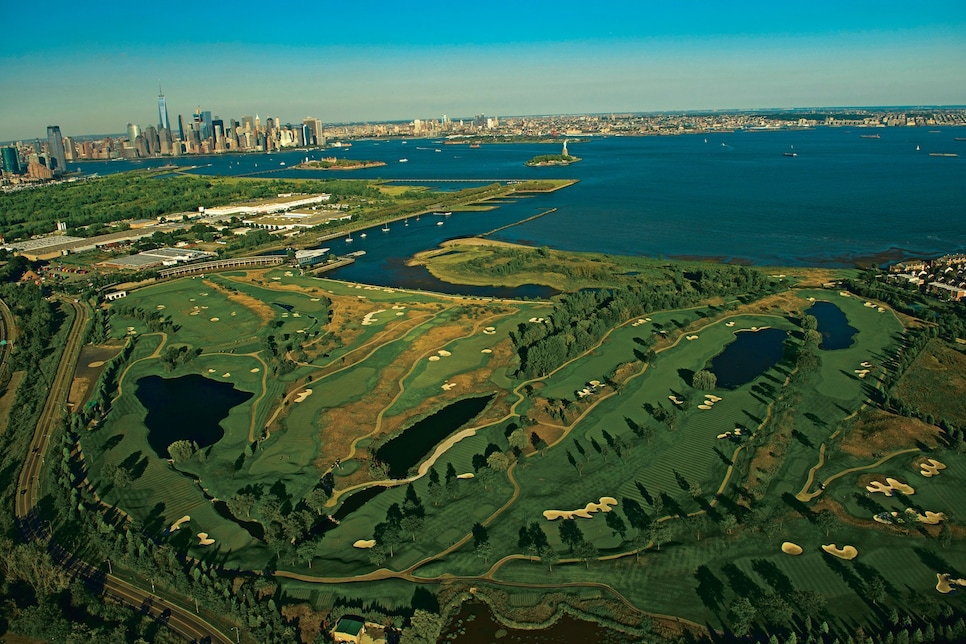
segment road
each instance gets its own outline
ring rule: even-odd
[[[41,479],[42,468],[49,450],[51,433],[57,422],[67,411],[65,402],[70,388],[75,365],[79,357],[85,328],[89,318],[88,307],[75,301],[70,301],[75,315],[65,343],[63,353],[54,378],[50,385],[47,399],[31,439],[26,461],[19,476],[15,506],[16,520],[27,540],[48,540],[52,537],[45,528],[46,521],[40,519],[37,509],[37,501],[42,498]],[[84,579],[107,595],[166,625],[188,641],[231,644],[232,640],[190,610],[165,602],[162,598],[92,566],[50,540],[47,547],[55,561],[73,575]],[[0,315],[8,333],[12,333],[12,320],[5,305],[0,305]]]

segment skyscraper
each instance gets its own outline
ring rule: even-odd
[[[14,147],[3,147],[1,153],[2,151],[2,168],[4,173],[13,174],[20,174],[21,170],[20,168],[18,150]]]
[[[170,125],[166,105],[165,98],[159,85],[159,95],[158,99],[159,113],[159,130],[164,129],[170,129]]]
[[[59,126],[47,126],[48,148],[48,154],[51,160],[50,169],[56,173],[61,173],[66,171],[66,159],[63,141]]]
[[[137,124],[129,123],[127,125],[128,139],[129,143],[133,146],[137,137],[141,134],[141,129]]]

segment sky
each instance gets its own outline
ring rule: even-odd
[[[173,123],[199,106],[225,119],[255,114],[295,123],[310,115],[327,123],[469,117],[481,113],[494,116],[798,107],[900,105],[966,105],[966,0],[936,0],[924,6],[890,0],[804,3],[694,0],[689,3],[532,1],[426,2],[252,2],[172,4],[108,0],[27,2],[0,2],[0,141],[46,137],[46,125],[58,125],[67,136],[123,132],[130,121],[144,127],[158,122],[157,97],[160,84]]]

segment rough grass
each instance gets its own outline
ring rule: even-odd
[[[936,418],[944,418],[955,426],[966,425],[966,356],[947,346],[939,339],[930,340],[900,380],[895,393],[912,408]]]

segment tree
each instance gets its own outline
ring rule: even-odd
[[[599,555],[598,549],[591,543],[589,541],[583,540],[574,549],[574,553],[576,557],[584,562],[586,567],[589,569],[589,564],[591,560],[596,560]]]
[[[305,498],[305,503],[308,508],[314,511],[319,515],[322,515],[322,510],[325,506],[329,496],[322,488],[313,488]]]
[[[368,558],[370,562],[377,567],[381,567],[386,560],[385,548],[380,544],[377,544],[368,550]]]
[[[399,643],[403,644],[435,644],[438,640],[443,628],[442,619],[440,615],[417,608],[410,620],[410,626],[404,630]]]
[[[171,443],[168,447],[168,453],[172,461],[175,463],[183,462],[191,458],[198,449],[197,442],[186,440],[179,440]]]
[[[949,525],[948,520],[943,522],[938,537],[938,541],[942,548],[948,547],[952,541],[952,536],[951,529]]]
[[[317,548],[315,543],[311,542],[304,542],[298,546],[297,550],[298,558],[307,564],[311,570],[312,561],[316,555]]]
[[[548,546],[544,546],[539,549],[539,556],[541,561],[547,565],[550,572],[552,573],[552,567],[559,562],[559,556],[554,549]]]
[[[883,601],[887,595],[887,588],[884,579],[880,576],[876,574],[867,580],[865,591],[868,598],[872,600],[874,604],[878,606],[879,602]]]
[[[701,390],[711,390],[715,389],[717,380],[715,374],[707,370],[702,369],[694,373],[692,380],[692,384],[693,388]]]
[[[413,543],[416,541],[416,533],[419,531],[423,524],[424,520],[421,515],[411,514],[407,514],[402,519],[400,523],[400,528],[412,534]]]
[[[833,512],[827,509],[824,509],[816,514],[816,521],[820,527],[824,530],[826,537],[828,537],[832,528],[836,523],[836,518]]]
[[[475,552],[478,557],[483,559],[484,563],[488,563],[490,556],[492,556],[493,549],[491,544],[487,541],[482,541],[477,544],[475,548]]]
[[[747,597],[738,597],[732,603],[729,609],[729,614],[733,634],[739,637],[743,637],[749,633],[752,625],[757,614],[756,608]]]
[[[528,442],[526,430],[521,427],[516,429],[509,435],[508,440],[510,447],[522,451],[526,449]]]
[[[509,459],[504,452],[493,452],[487,459],[487,463],[490,468],[496,472],[506,472],[509,467]]]
[[[650,527],[650,538],[659,552],[661,548],[661,545],[668,542],[671,537],[671,527],[668,521],[653,521]]]

